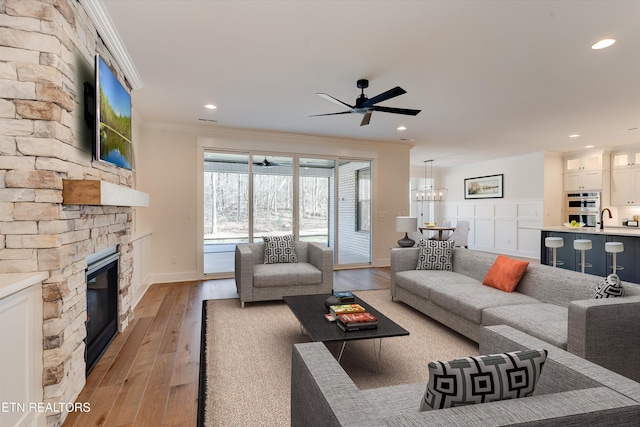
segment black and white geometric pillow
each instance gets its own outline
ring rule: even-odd
[[[429,362],[429,378],[426,391],[421,403],[420,411],[432,410],[530,396],[534,391],[547,356],[547,350],[525,350],[509,353],[471,357],[444,362]]]
[[[416,270],[439,270],[452,271],[452,253],[454,241],[447,241],[429,240],[421,239],[419,242],[419,255]]]
[[[294,235],[285,235],[283,236],[267,236],[263,237],[265,245],[264,260],[264,264],[285,263],[298,263],[295,252]]]
[[[624,289],[619,278],[616,274],[611,274],[606,277],[604,281],[598,284],[590,297],[592,299],[620,297],[624,296]]]

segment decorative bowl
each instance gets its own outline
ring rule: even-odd
[[[574,228],[576,229],[581,228],[585,226],[585,223],[582,222],[572,223],[567,222],[563,225],[569,228]]]

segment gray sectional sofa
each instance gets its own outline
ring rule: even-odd
[[[483,285],[482,281],[498,255],[459,248],[453,250],[453,271],[416,270],[419,248],[392,248],[391,253],[391,270],[390,289],[393,300],[402,302],[479,343],[481,326],[506,325],[640,382],[640,285],[624,283],[625,297],[589,300],[595,287],[604,278],[539,264],[531,262],[514,292],[509,293]]]
[[[489,354],[528,349],[545,348],[549,353],[534,394],[530,397],[422,412],[418,411],[427,383],[408,384],[360,391],[322,343],[307,343],[294,345],[292,359],[291,392],[291,425],[295,427],[360,426],[502,426],[506,425],[537,426],[637,426],[640,418],[640,384],[508,326],[501,325],[479,329],[480,354]]]

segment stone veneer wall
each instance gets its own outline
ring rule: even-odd
[[[72,0],[0,0],[0,273],[47,271],[51,276],[43,283],[43,332],[44,364],[43,381],[45,402],[74,402],[85,383],[84,343],[86,312],[86,256],[118,244],[120,255],[119,328],[123,330],[133,318],[130,290],[133,260],[131,239],[132,209],[127,207],[72,206],[62,204],[62,179],[99,179],[126,186],[133,186],[132,172],[92,161],[87,149],[90,136],[83,118],[84,105],[81,80],[92,80],[95,53],[99,53],[124,82],[123,75],[79,2]],[[61,425],[67,413],[47,415],[48,425]]]

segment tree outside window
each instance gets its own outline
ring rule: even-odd
[[[371,215],[371,172],[370,168],[358,170],[356,175],[357,183],[357,197],[356,220],[356,231],[370,231]]]

